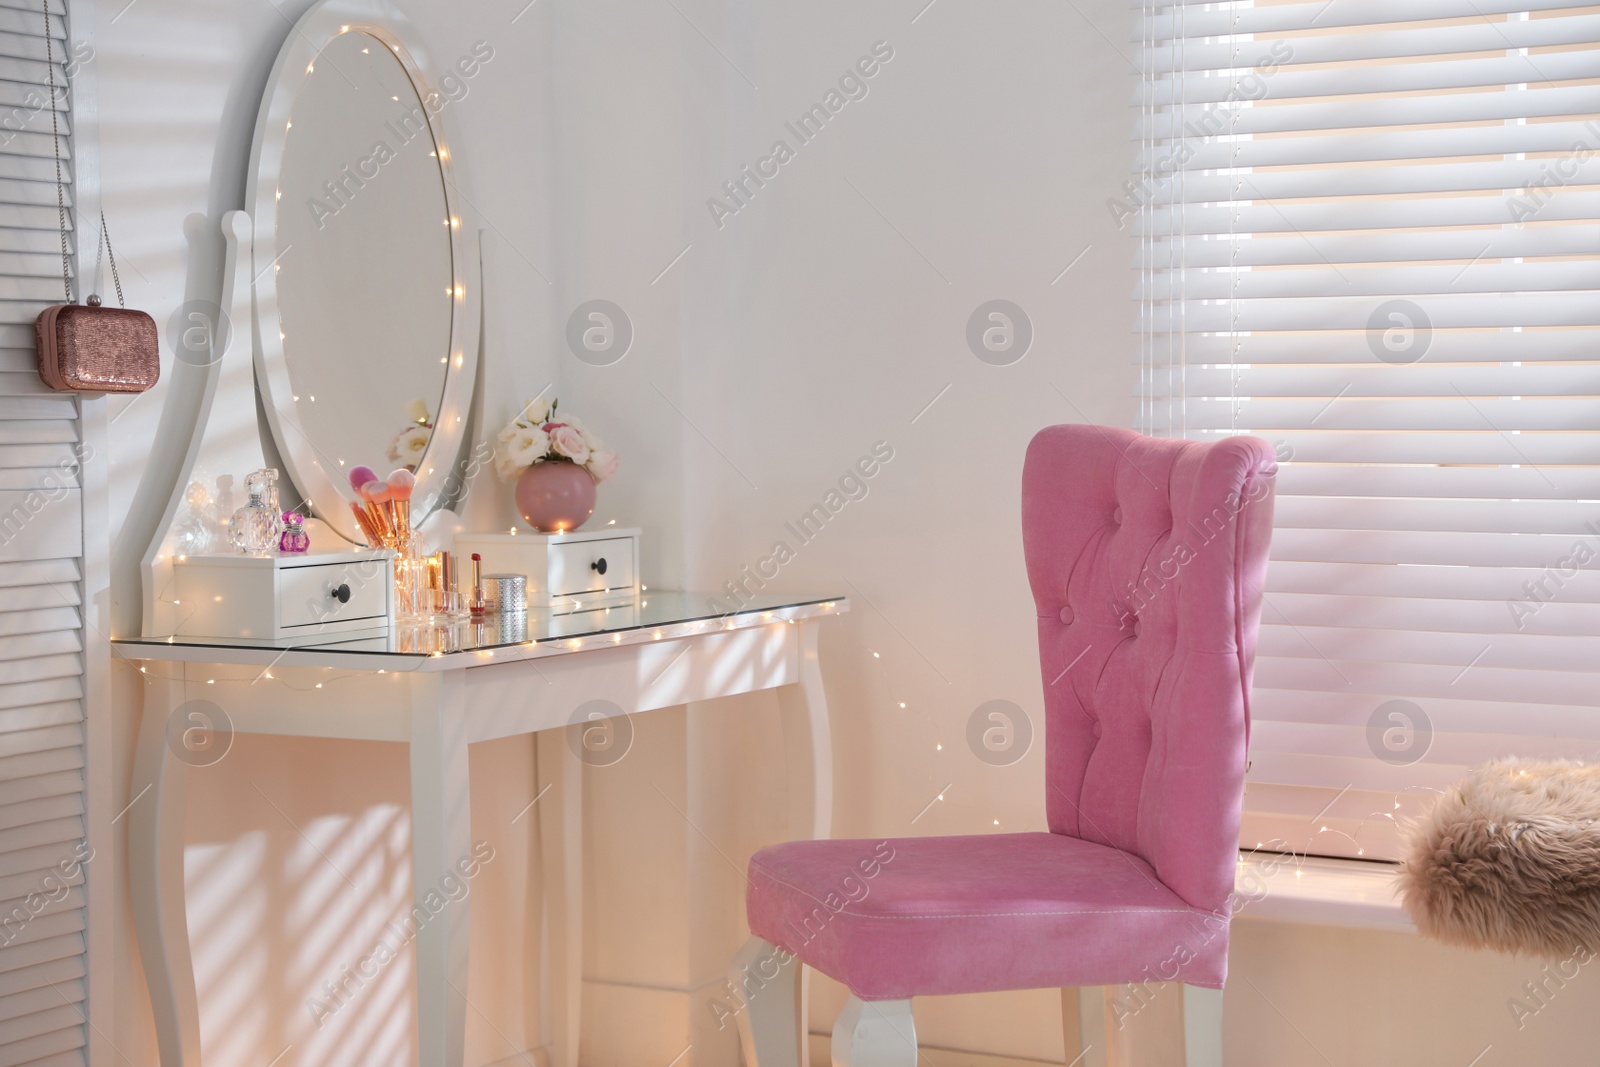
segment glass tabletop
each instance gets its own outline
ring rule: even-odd
[[[398,622],[392,631],[381,635],[319,634],[310,626],[307,633],[285,640],[196,637],[177,635],[119,639],[114,643],[124,646],[289,650],[299,653],[361,654],[425,657],[468,653],[529,644],[570,643],[577,648],[584,638],[645,633],[677,636],[711,624],[736,626],[826,613],[845,603],[846,597],[817,597],[779,594],[748,597],[732,605],[726,596],[696,592],[649,591],[629,602],[565,613],[544,609],[466,617]]]

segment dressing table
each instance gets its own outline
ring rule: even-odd
[[[818,628],[824,618],[849,609],[846,599],[764,597],[726,615],[710,608],[708,595],[650,591],[638,603],[566,615],[537,612],[479,623],[402,626],[388,637],[295,647],[152,637],[117,641],[120,655],[138,664],[147,684],[129,817],[130,877],[137,936],[150,991],[163,1067],[194,1067],[200,1062],[198,1010],[185,915],[183,844],[185,782],[196,752],[211,760],[235,733],[399,742],[409,746],[414,897],[418,906],[437,907],[442,883],[462,880],[462,864],[473,854],[467,745],[537,732],[537,814],[543,877],[545,1007],[540,1026],[551,1067],[576,1067],[582,980],[582,770],[590,756],[610,760],[630,730],[621,716],[766,689],[779,690],[788,778],[809,801],[809,824],[794,829],[820,838],[828,833],[832,792],[829,724],[817,656]],[[470,893],[463,893],[414,931],[419,1061],[426,1067],[461,1067],[465,1034]]]
[[[473,866],[468,745],[532,733],[538,790],[525,811],[538,826],[543,920],[539,1029],[545,1067],[577,1067],[582,973],[582,769],[628,734],[629,716],[725,696],[774,689],[782,713],[792,835],[827,835],[832,801],[829,726],[817,656],[821,620],[849,609],[845,598],[765,596],[721,605],[705,594],[642,592],[631,601],[560,614],[549,606],[481,621],[397,620],[379,635],[342,633],[301,609],[290,640],[196,638],[196,597],[224,602],[178,583],[197,556],[229,551],[212,479],[264,466],[280,470],[284,503],[305,502],[314,552],[365,550],[349,501],[347,470],[400,463],[415,473],[410,519],[433,549],[451,550],[456,536],[506,533],[509,489],[487,474],[500,399],[472,403],[484,354],[481,240],[461,151],[448,132],[463,89],[495,55],[486,41],[459,56],[434,56],[389,0],[320,0],[294,24],[269,75],[251,141],[243,208],[221,218],[223,260],[215,305],[188,303],[160,425],[126,529],[129,556],[120,555],[114,651],[141,672],[143,708],[127,815],[133,913],[163,1067],[195,1067],[200,1061],[199,1009],[186,925],[183,828],[186,778],[238,734],[398,742],[409,746],[414,901],[428,919],[414,923],[417,1025],[422,1067],[461,1067],[464,1058],[470,894],[453,892]],[[318,588],[314,575],[296,586],[345,605],[349,587]],[[499,367],[498,386],[516,378],[515,368]]]

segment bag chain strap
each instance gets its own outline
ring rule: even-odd
[[[58,214],[61,237],[63,280],[67,304],[73,304],[70,269],[70,257],[60,150],[60,140],[53,55],[53,38],[50,20],[49,0],[43,0],[45,40],[47,53],[47,67],[50,90],[50,107],[55,158],[56,181],[58,198]],[[119,306],[126,307],[120,278],[102,208],[100,215],[100,235],[110,263]],[[89,306],[99,306],[101,300],[97,294],[91,294],[88,299]],[[98,276],[101,242],[97,241],[96,275]]]

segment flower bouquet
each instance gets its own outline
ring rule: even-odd
[[[617,467],[619,457],[570,413],[558,413],[559,399],[534,398],[496,435],[494,465],[501,480],[516,481],[515,496],[518,511],[530,527],[541,532],[567,532],[577,529],[593,514],[597,484],[611,478]]]

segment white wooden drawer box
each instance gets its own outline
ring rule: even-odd
[[[528,606],[563,613],[630,601],[639,593],[639,529],[604,528],[594,531],[550,535],[531,533],[503,534],[458,534],[455,545],[464,591],[470,595],[470,555],[480,554],[483,574],[520,574],[526,576]]]
[[[299,554],[264,557],[237,555],[188,556],[174,562],[174,612],[177,636],[281,641],[314,640],[336,635],[388,632],[394,621],[393,553],[382,550]]]

